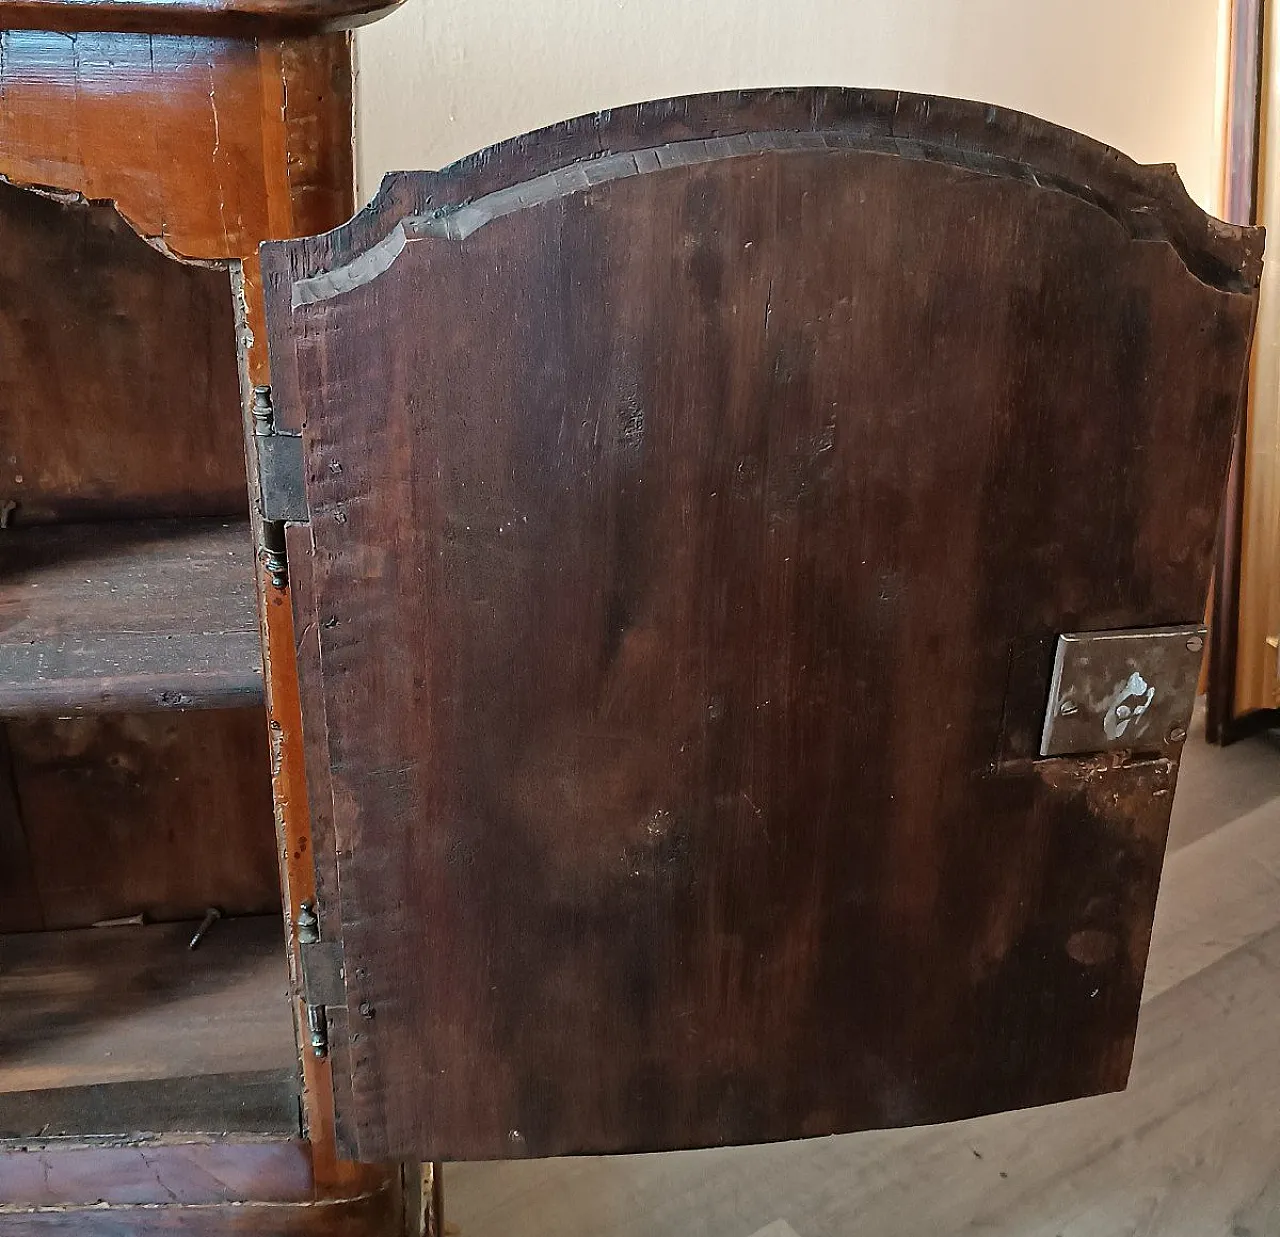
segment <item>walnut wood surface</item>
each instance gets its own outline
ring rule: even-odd
[[[86,178],[72,171],[95,142],[86,125],[95,106],[42,106],[22,91],[34,74],[17,34],[0,34],[0,175],[58,185],[53,195],[0,185],[0,404],[6,429],[0,484],[6,531],[0,534],[0,710],[4,714],[254,703],[262,699],[258,629],[251,587],[252,554],[247,525],[168,529],[120,522],[133,514],[243,516],[247,507],[231,282],[227,268],[179,264],[139,237],[112,208],[75,199]],[[13,728],[13,852],[27,863],[5,868],[2,922],[7,930],[70,926],[143,909],[162,918],[200,913],[211,903],[262,913],[279,905],[262,715],[229,712],[165,722],[120,715],[82,724],[51,722]],[[55,56],[40,62],[53,76],[34,75],[46,99],[76,88],[76,74],[59,83]],[[136,132],[113,134],[114,145],[143,142],[129,151],[134,166],[157,150]],[[102,527],[34,528],[47,521],[106,518]],[[88,59],[76,66],[82,86],[94,72],[94,38],[84,39]],[[23,148],[46,166],[22,167]],[[45,49],[73,40],[46,34]]]
[[[7,526],[55,520],[156,516],[239,515],[246,507],[243,454],[237,416],[238,386],[229,280],[226,271],[179,264],[147,245],[110,206],[59,200],[0,183],[0,409],[5,429],[0,471],[0,501]]]
[[[66,1089],[93,1085],[297,1069],[280,918],[272,916],[227,919],[214,925],[196,951],[187,946],[197,922],[11,934],[0,939],[0,1093]],[[200,1126],[124,1126],[75,1131],[99,1135],[139,1128],[195,1131]]]
[[[280,894],[271,811],[266,725],[260,709],[138,714],[105,714],[73,719],[24,719],[8,724],[14,783],[20,807],[38,919],[5,923],[11,929],[74,927],[143,911],[157,921],[199,916],[212,904],[234,914],[269,913],[279,909]]]
[[[335,1195],[316,1175],[312,1146],[296,1141],[209,1143],[0,1152],[0,1234],[67,1234],[76,1237],[146,1237],[180,1232],[185,1237],[227,1237],[231,1234],[280,1237],[381,1237],[399,1231],[400,1202],[396,1179],[368,1166],[353,1166],[349,1191]]]
[[[54,187],[112,203],[137,232],[174,254],[198,260],[253,259],[259,241],[331,226],[349,214],[353,195],[349,35],[274,40],[150,35],[143,33],[85,33],[74,38],[44,30],[0,30],[0,175],[16,184]]]
[[[7,792],[0,800],[0,845],[7,860],[0,869],[0,928],[11,930],[70,927],[143,911],[160,920],[201,914],[210,903],[236,913],[266,913],[278,908],[279,887],[273,834],[257,615],[252,594],[252,548],[247,524],[210,520],[46,526],[0,532],[0,708],[10,731],[0,775]],[[145,709],[171,712],[169,717],[140,713]],[[225,708],[257,702],[258,708]]]
[[[253,584],[254,553],[248,522],[206,521],[117,522],[11,530],[0,541],[0,715],[58,714],[174,708],[205,708],[252,705],[262,700],[261,650]]]
[[[145,1147],[96,1147],[52,1149],[26,1155],[13,1151],[0,1152],[0,1205],[140,1204],[150,1202],[176,1201],[190,1205],[205,1205],[254,1197],[263,1202],[297,1202],[310,1200],[316,1193],[309,1148],[303,1141],[160,1144]]]
[[[353,28],[373,21],[397,7],[401,0],[5,0],[0,5],[0,28],[74,33],[124,32],[151,35],[211,36],[251,38],[257,36],[297,36]]]
[[[471,1158],[723,1144],[943,1120],[1118,1088],[1127,1076],[1179,744],[1137,760],[1033,760],[1058,632],[1195,621],[1200,614],[1259,277],[1260,234],[1209,221],[1167,169],[1145,169],[1075,134],[978,104],[851,91],[797,91],[672,100],[568,123],[485,152],[444,173],[394,180],[366,214],[331,235],[266,250],[276,406],[306,436],[311,522],[290,544],[313,551],[297,594],[313,756],[313,798],[329,795],[339,880],[328,887],[345,945],[354,1140],[364,1156]]]
[[[13,776],[13,770],[7,734],[0,726],[0,932],[42,927],[43,920],[30,854]]]
[[[130,1081],[80,1083],[45,1089],[0,1092],[0,1140],[7,1144],[29,1148],[55,1146],[61,1141],[140,1141],[156,1138],[292,1137],[298,1134],[298,1084],[296,1064],[270,1069]]]

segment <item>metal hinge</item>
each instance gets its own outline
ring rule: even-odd
[[[304,479],[302,438],[299,434],[281,430],[276,426],[270,386],[256,386],[253,390],[251,410],[257,467],[258,505],[263,523],[260,557],[275,587],[284,588],[288,581],[284,533],[285,522],[306,522],[309,518]]]
[[[306,1014],[310,1049],[315,1057],[321,1059],[327,1056],[329,1048],[326,1006],[346,1005],[346,993],[341,943],[321,941],[319,923],[313,903],[308,901],[301,904],[296,925],[302,991]]]

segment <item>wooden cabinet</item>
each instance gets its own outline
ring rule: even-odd
[[[282,839],[271,795],[294,721],[275,693],[269,716],[240,390],[267,375],[256,252],[260,241],[328,228],[352,212],[350,23],[363,15],[354,7],[237,4],[81,4],[0,4],[0,362],[0,1198],[0,1231],[391,1233],[406,1215],[400,1168],[339,1164],[314,1058],[300,1071],[287,929],[305,892],[281,877]],[[188,944],[211,906],[221,913],[194,950]]]
[[[9,777],[0,787],[3,905],[0,1121],[29,1151],[0,1153],[0,1200],[96,1222],[73,1183],[94,1172],[129,1183],[134,1145],[169,1134],[155,1161],[165,1197],[125,1184],[120,1203],[205,1232],[261,1231],[264,1207],[282,1232],[375,1232],[438,1222],[421,1161],[741,1143],[955,1118],[1123,1087],[1190,694],[1162,648],[1194,656],[1260,270],[1260,234],[1207,219],[1167,168],[1143,168],[1080,136],[993,107],[880,92],[801,90],[690,97],[584,118],[493,148],[440,173],[399,174],[352,220],[349,46],[338,27],[372,14],[260,3],[180,8],[1,1],[4,32],[0,102],[0,415],[0,690]],[[1087,647],[1065,688],[1062,636]],[[126,1144],[54,1153],[50,1138]],[[225,913],[188,949],[206,907]],[[1076,732],[1057,747],[1045,711]],[[91,926],[146,911],[152,925]],[[1109,653],[1088,641],[1131,630]]]

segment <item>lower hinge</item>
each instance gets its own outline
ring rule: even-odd
[[[297,941],[302,993],[306,1011],[309,1045],[313,1055],[320,1060],[326,1057],[329,1049],[327,1007],[345,1005],[346,995],[342,947],[340,943],[320,940],[318,919],[312,902],[304,902],[300,908],[297,923]]]
[[[262,521],[262,539],[259,556],[274,586],[282,589],[288,582],[284,527],[287,522],[304,523],[309,519],[304,480],[302,439],[299,434],[281,430],[276,424],[270,386],[257,386],[253,389],[251,409],[257,473],[257,502]]]

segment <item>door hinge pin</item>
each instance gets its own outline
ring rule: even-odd
[[[313,1056],[318,1059],[324,1059],[328,1052],[328,1035],[326,1011],[324,1005],[307,1005],[306,1009],[309,1037],[309,1043]]]
[[[258,437],[270,436],[274,431],[274,412],[270,385],[258,385],[253,388],[251,407],[251,412],[254,435]]]
[[[329,1048],[326,1003],[338,998],[334,990],[340,983],[340,966],[327,956],[330,948],[321,943],[320,926],[314,903],[308,899],[300,904],[296,921],[296,935],[299,949],[301,974],[309,1044],[313,1056],[318,1059],[326,1058]],[[321,968],[319,981],[316,973]],[[322,968],[327,960],[330,966]]]
[[[305,522],[308,518],[302,462],[302,441],[299,434],[282,430],[277,426],[271,388],[265,384],[253,387],[250,409],[254,446],[257,464],[258,506],[262,521],[262,534],[259,558],[274,588],[285,588],[289,582],[285,539],[285,522]]]
[[[310,944],[320,941],[319,922],[313,901],[307,900],[300,904],[297,919],[297,937],[299,944]]]

